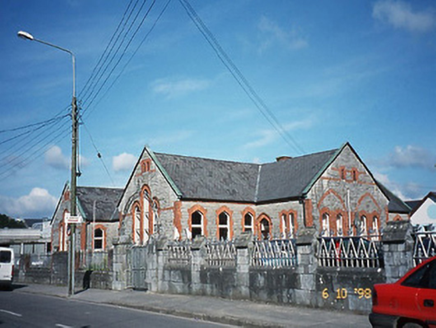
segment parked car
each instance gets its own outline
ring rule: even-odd
[[[0,286],[2,287],[7,286],[5,287],[11,288],[13,279],[14,263],[14,253],[13,249],[4,247],[0,247]]]
[[[436,327],[436,256],[435,256],[413,268],[395,283],[387,284],[378,284],[374,285],[373,294],[373,304],[371,313],[369,319],[373,327],[413,328]]]

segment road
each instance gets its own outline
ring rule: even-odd
[[[29,294],[13,292],[0,291],[0,326],[5,328],[8,327],[56,327],[60,328],[79,327],[83,328],[100,327],[175,327],[179,328],[198,327],[209,327],[214,328],[231,326],[218,324],[190,319],[187,319],[113,306],[96,304],[80,301],[49,296]]]

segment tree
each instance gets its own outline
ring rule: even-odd
[[[23,222],[15,220],[4,214],[1,214],[0,212],[0,229],[7,228],[26,228],[26,226]]]

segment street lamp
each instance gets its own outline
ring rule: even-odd
[[[35,41],[49,46],[65,52],[71,55],[72,60],[73,76],[72,105],[71,118],[72,116],[72,145],[71,168],[71,188],[70,215],[72,219],[77,218],[76,203],[77,170],[77,143],[78,131],[77,108],[76,96],[75,67],[75,55],[69,50],[47,42],[35,38],[29,32],[19,31],[17,36],[26,40]],[[74,222],[71,226],[71,231],[70,244],[68,256],[68,296],[74,295],[74,287],[75,245],[75,225]]]

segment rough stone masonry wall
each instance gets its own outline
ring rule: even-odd
[[[388,224],[384,234],[386,242],[383,248],[385,252],[385,268],[329,268],[320,266],[316,257],[317,235],[316,229],[310,228],[301,231],[296,243],[298,263],[295,267],[276,269],[251,267],[250,261],[252,242],[250,238],[242,238],[236,241],[237,254],[235,267],[209,267],[205,260],[204,238],[197,238],[192,245],[192,262],[184,266],[170,265],[167,260],[168,256],[165,239],[155,242],[148,246],[155,248],[155,254],[148,257],[147,270],[144,274],[144,284],[152,292],[200,295],[295,305],[368,313],[371,309],[372,288],[374,284],[393,280],[412,267],[412,249],[409,245],[411,238],[410,224],[406,222],[402,223],[393,222]],[[114,266],[114,276],[120,278],[123,273],[123,260],[115,255]],[[118,281],[114,281],[113,288],[118,289],[124,287]],[[395,263],[396,259],[403,259],[399,264]]]

